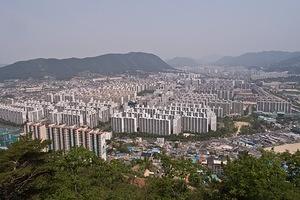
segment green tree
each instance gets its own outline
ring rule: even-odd
[[[98,158],[91,152],[81,147],[72,148],[68,153],[60,153],[54,154],[52,158],[53,168],[55,170],[55,174],[49,181],[51,184],[51,190],[40,198],[45,199],[84,199],[135,199],[136,196],[140,197],[139,195],[142,191],[134,185],[130,185],[131,176],[129,167],[119,161],[106,162]]]
[[[297,187],[300,191],[300,152],[298,149],[298,151],[293,154],[292,154],[288,152],[283,153],[280,155],[284,162],[283,161],[283,165],[286,169],[288,176],[288,180],[293,183],[295,187]]]
[[[54,172],[55,170],[55,174],[50,180],[52,187],[50,198],[53,199],[83,199],[89,196],[89,192],[88,189],[94,189],[89,187],[89,181],[90,181],[84,173],[88,174],[92,167],[96,165],[98,158],[91,152],[81,147],[71,149],[67,154],[61,153],[57,153],[53,154],[51,162]]]
[[[183,180],[177,180],[169,177],[165,177],[163,178],[155,178],[149,179],[148,184],[149,184],[146,190],[146,195],[150,200],[159,199],[165,200],[170,199],[186,199],[190,192],[187,186]]]
[[[31,140],[29,135],[25,137],[20,137],[19,141],[16,142],[9,146],[7,150],[0,152],[0,195],[1,199],[25,199],[30,198],[38,194],[40,189],[43,184],[45,178],[53,174],[53,172],[47,164],[48,159],[48,155],[45,151],[49,142],[47,141]]]
[[[247,154],[243,154],[240,158],[227,164],[229,165],[225,167],[224,174],[223,182],[221,186],[220,191],[222,199],[239,199],[243,200],[252,199],[262,200],[275,199],[299,199],[299,191],[295,190],[295,189],[291,183],[287,181],[287,175],[283,168],[282,169],[281,161],[276,154],[272,153],[263,152],[263,154],[260,158],[256,158]]]

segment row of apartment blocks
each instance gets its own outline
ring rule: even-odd
[[[139,132],[152,134],[163,135],[179,134],[181,131],[181,122],[179,116],[164,115],[158,114],[153,115],[146,113],[138,113],[127,111],[128,112],[116,113],[112,118],[112,130],[115,132],[123,133],[121,132],[132,133]]]
[[[46,100],[50,102],[56,103],[62,101],[74,101],[80,99],[84,100],[87,96],[88,100],[92,97],[99,100],[103,101],[107,101],[111,100],[122,104],[127,101],[136,98],[137,93],[142,91],[147,90],[155,89],[156,83],[151,81],[128,79],[123,81],[121,76],[113,81],[108,81],[114,79],[105,77],[105,78],[94,79],[96,80],[105,81],[101,85],[101,87],[90,87],[74,88],[70,90],[65,90],[55,93],[48,93],[46,96]]]
[[[2,106],[2,109],[0,111],[0,118],[18,124],[22,124],[26,122],[38,122],[42,120],[47,120],[51,123],[58,124],[65,124],[69,126],[75,125],[79,127],[85,125],[92,128],[99,126],[99,122],[108,122],[112,114],[118,109],[119,105],[113,102],[102,102],[91,99],[87,103],[80,100],[68,101],[60,101],[56,103],[44,101],[29,100],[22,102],[17,102],[9,106]]]
[[[22,124],[26,122],[26,111],[23,109],[9,106],[0,104],[0,118],[5,121],[17,124]]]
[[[291,103],[281,99],[275,98],[261,98],[257,100],[257,110],[258,112],[273,113],[291,113]]]
[[[57,103],[55,106],[56,109],[52,109],[49,113],[48,118],[51,123],[57,124],[61,124],[74,125],[81,126],[86,125],[91,128],[94,128],[98,126],[100,122],[108,122],[111,116],[118,108],[118,104],[111,102],[102,102],[91,99],[86,103],[81,101],[65,102],[62,101]]]
[[[215,93],[221,95],[228,92],[233,93],[234,89],[238,88],[243,89],[248,89],[252,87],[252,84],[247,82],[244,80],[239,80],[227,79],[229,80],[221,79],[212,79],[208,80],[204,79],[200,79],[196,88],[198,92],[201,91],[211,93]],[[227,95],[228,94],[225,94],[225,98]]]
[[[72,101],[60,101],[55,103],[44,101],[29,100],[22,102],[16,102],[10,105],[0,104],[0,119],[20,125],[26,122],[38,122],[45,119],[51,123],[58,124],[66,124],[70,126],[74,125],[79,126],[87,125],[92,128],[99,126],[99,122],[108,122],[111,116],[119,108],[118,104],[111,102],[100,102],[92,99],[86,103],[78,100]]]
[[[56,110],[51,111],[49,114],[49,119],[50,123],[59,124],[65,124],[69,126],[75,125],[79,127],[85,125],[92,128],[97,127],[99,123],[99,116],[95,110],[91,109],[78,109],[70,110],[66,109],[60,112]]]
[[[195,105],[204,105],[209,107],[215,112],[216,116],[221,118],[226,116],[237,115],[243,115],[243,103],[240,101],[236,101],[219,99],[216,94],[206,94],[186,93],[176,93],[170,101],[172,104],[172,102],[184,104]]]
[[[0,104],[0,119],[4,120],[5,121],[20,125],[24,124],[27,121],[36,121],[34,122],[41,120],[44,116],[44,114],[42,108],[38,107],[31,108],[25,107],[21,107],[8,105]]]
[[[24,125],[24,134],[31,134],[32,139],[49,140],[52,142],[48,145],[48,150],[61,151],[69,151],[73,147],[79,147],[81,146],[95,153],[99,157],[106,160],[106,140],[110,140],[112,136],[112,132],[104,132],[98,129],[91,129],[87,127],[68,126],[64,124],[60,125],[53,124],[37,123],[33,123],[29,122]]]
[[[16,107],[22,109],[24,109],[26,113],[26,121],[35,122],[37,122],[41,120],[45,117],[45,113],[42,105],[40,104],[26,104],[19,102],[16,102],[10,106]]]
[[[47,93],[46,98],[46,100],[47,102],[56,103],[63,101],[68,101],[72,102],[75,101],[75,94],[73,93],[60,92],[56,93]]]
[[[56,103],[60,101],[69,101],[82,100],[85,102],[89,101],[92,98],[96,100],[102,101],[112,101],[117,103],[122,104],[130,100],[132,100],[136,98],[137,94],[138,91],[147,89],[149,87],[143,87],[135,86],[129,87],[107,86],[103,85],[103,86],[95,88],[94,87],[88,88],[90,87],[76,88],[77,89],[64,90],[57,93],[49,93],[47,94],[45,99],[50,102]]]
[[[233,89],[224,90],[220,89],[201,88],[200,88],[196,90],[198,93],[203,94],[214,94],[218,97],[216,98],[227,100],[232,100],[234,96],[234,92]]]
[[[172,103],[168,106],[163,107],[164,112],[172,114],[180,115],[182,119],[181,123],[182,127],[182,131],[186,132],[205,133],[211,130],[216,132],[217,126],[217,118],[215,112],[209,107],[203,104],[186,104],[176,103]]]
[[[134,108],[125,108],[125,112],[117,113],[112,117],[112,130],[115,132],[127,132],[129,133],[140,132],[152,134],[165,135],[178,134],[182,132],[205,133],[211,130],[216,131],[216,116],[209,107],[202,106],[197,108],[172,105],[168,107],[148,107],[138,105]]]

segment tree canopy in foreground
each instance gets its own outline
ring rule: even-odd
[[[132,166],[116,160],[108,162],[99,159],[91,152],[81,147],[75,148],[66,153],[60,152],[49,152],[43,151],[48,144],[47,141],[32,140],[27,137],[22,137],[19,141],[14,143],[6,150],[0,151],[0,199],[9,200],[36,199],[97,199],[112,199],[136,199],[153,200],[160,199],[164,200],[173,199],[231,199],[242,200],[253,199],[257,200],[280,199],[300,199],[300,152],[277,154],[265,151],[259,159],[244,153],[236,160],[228,162],[221,177],[221,181],[213,181],[208,178],[211,174],[208,170],[187,160],[175,160],[163,155],[161,157],[163,173],[162,177],[143,178],[140,173],[132,170]],[[144,166],[151,166],[147,159]],[[139,161],[134,163],[143,163]]]

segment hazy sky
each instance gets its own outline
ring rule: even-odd
[[[300,0],[105,0],[0,0],[0,63],[10,63],[20,60],[41,57],[55,57],[59,58],[92,56],[114,52],[144,51],[154,53],[164,58],[169,58],[177,56],[188,56],[198,58],[211,54],[236,55],[249,51],[274,50],[300,51]]]

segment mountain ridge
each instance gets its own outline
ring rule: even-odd
[[[174,70],[174,69],[156,55],[142,52],[130,52],[125,54],[113,53],[93,57],[79,58],[67,58],[63,59],[51,58],[40,58],[17,62],[0,68],[0,80],[13,79],[42,78],[46,76],[51,76],[60,79],[67,79],[72,77],[81,72],[88,71],[92,73],[109,74],[123,73],[136,71],[155,72]]]
[[[242,54],[238,56],[225,56],[220,59],[216,62],[216,64],[229,65],[234,65],[253,66],[265,66],[277,63],[287,59],[289,59],[293,57],[300,56],[300,52],[277,51],[262,51],[260,52],[250,52]]]
[[[187,57],[183,57],[179,56],[166,60],[167,63],[171,66],[178,68],[187,66],[190,67],[197,67],[203,65],[212,64],[216,61],[222,57],[223,56],[217,55],[209,55],[196,59],[197,58]]]
[[[186,57],[174,57],[174,58],[167,60],[166,63],[167,63],[171,66],[176,67],[185,67],[183,66],[195,67],[200,65],[200,63],[196,60],[192,58]]]
[[[267,71],[290,71],[288,72],[293,73],[300,74],[300,56],[296,56],[282,61],[271,65],[267,67],[266,68]]]
[[[289,73],[300,73],[300,52],[277,51],[263,51],[261,52],[251,52],[239,55],[240,56],[226,56],[222,58],[215,62],[216,65],[233,66],[257,67],[261,68],[267,71],[289,71]]]

